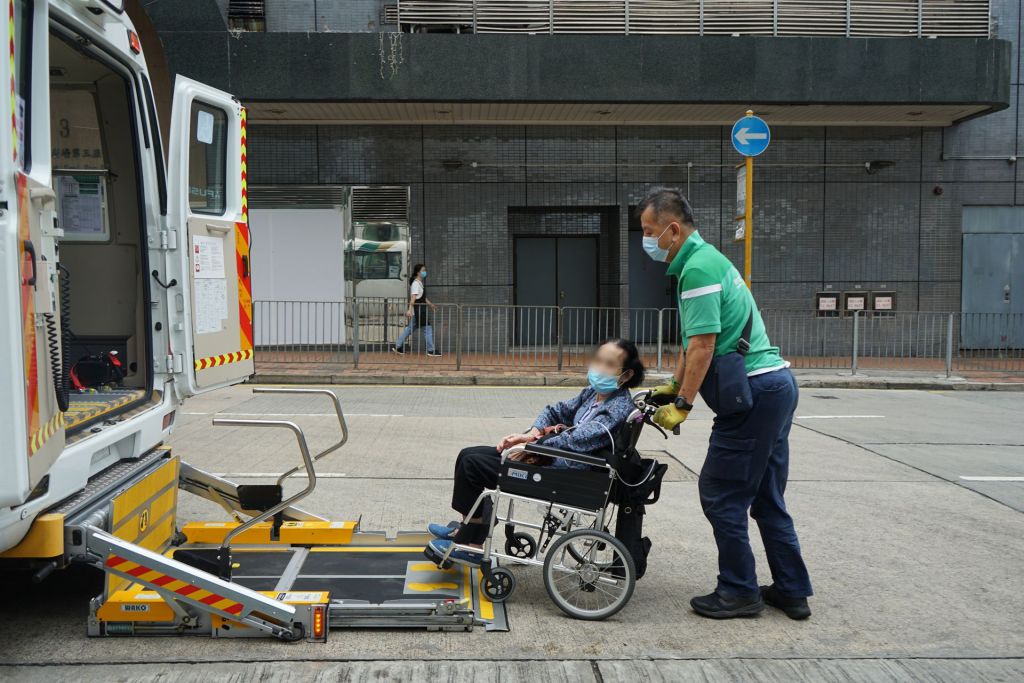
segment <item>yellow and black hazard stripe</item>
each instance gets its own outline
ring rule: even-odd
[[[64,413],[58,412],[52,417],[35,432],[30,436],[29,451],[30,455],[39,450],[57,431],[65,428],[65,422]]]
[[[252,349],[248,349],[195,360],[195,370],[202,370],[221,366],[252,359],[254,354]]]
[[[210,591],[205,590],[184,581],[123,558],[112,553],[107,558],[105,564],[108,568],[129,576],[136,578],[139,582],[159,587],[191,600],[202,603],[218,610],[234,615],[240,614],[244,608],[243,604]]]

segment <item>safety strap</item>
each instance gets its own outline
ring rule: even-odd
[[[744,356],[750,351],[750,339],[752,328],[754,308],[754,304],[752,302],[751,310],[744,328],[738,341],[736,350],[740,355]]]

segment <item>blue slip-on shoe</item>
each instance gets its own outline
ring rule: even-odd
[[[482,554],[458,549],[454,549],[448,557],[449,560],[455,560],[474,565],[480,565],[483,560]],[[453,542],[449,540],[438,539],[430,542],[427,547],[438,557],[442,557],[447,553]]]
[[[429,524],[427,528],[429,533],[437,539],[446,540],[451,540],[454,535],[459,529],[461,525],[456,522],[450,522],[446,525],[436,524]]]

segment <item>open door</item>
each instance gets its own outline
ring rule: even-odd
[[[56,239],[60,230],[55,222],[55,194],[51,186],[50,143],[49,137],[48,10],[46,2],[10,1],[9,18],[0,33],[11,58],[0,70],[0,80],[11,85],[0,94],[0,109],[11,113],[0,144],[0,260],[0,407],[6,420],[0,434],[0,507],[22,504],[35,488],[44,489],[46,474],[64,448],[64,415],[56,393],[64,388],[58,323]]]
[[[253,374],[252,312],[245,170],[245,110],[233,96],[179,75],[175,81],[168,161],[168,225],[178,236],[177,281],[182,285],[176,307],[184,320],[184,339],[176,335],[183,347],[185,386],[178,383],[177,393],[183,397],[241,381]]]

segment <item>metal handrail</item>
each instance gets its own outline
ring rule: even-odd
[[[341,403],[337,396],[333,391],[325,389],[299,389],[283,388],[257,387],[253,389],[253,393],[266,394],[295,394],[326,395],[331,399],[338,419],[342,435],[340,440],[312,457],[313,464],[327,455],[343,447],[347,441],[349,434]],[[300,470],[301,466],[297,466],[282,474],[277,481],[277,485],[283,485],[284,481]]]
[[[239,526],[230,531],[225,537],[220,547],[222,551],[229,548],[233,539],[244,531],[273,516],[306,497],[314,491],[316,486],[316,476],[314,466],[303,431],[296,423],[288,421],[279,421],[215,418],[212,423],[216,426],[245,426],[279,428],[286,428],[291,430],[296,436],[308,478],[308,482],[306,488],[281,502],[264,512],[251,518]]]

